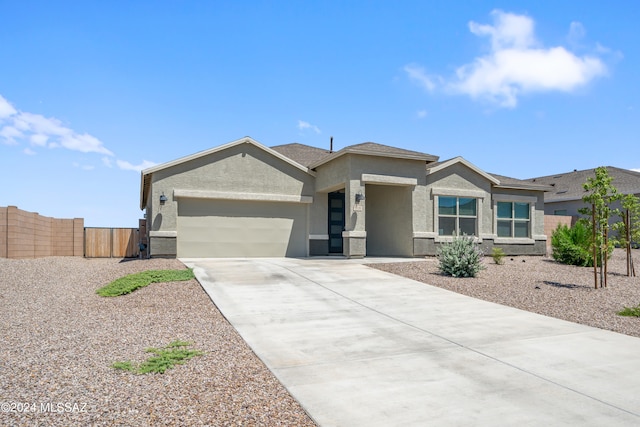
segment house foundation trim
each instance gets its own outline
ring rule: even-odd
[[[365,232],[367,231],[343,231],[342,233],[342,237],[351,238],[366,238],[367,233]]]
[[[149,234],[150,237],[158,237],[173,238],[177,237],[177,231],[150,231]]]
[[[329,235],[315,234],[310,234],[309,237],[310,240],[329,240]]]

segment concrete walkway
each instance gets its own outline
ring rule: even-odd
[[[360,262],[341,259],[216,259],[182,260],[193,268],[199,281],[221,311],[261,359],[320,426],[610,426],[640,426],[640,339],[559,320],[471,298],[363,266]]]

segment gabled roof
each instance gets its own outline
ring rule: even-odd
[[[434,173],[449,167],[455,164],[462,164],[485,178],[492,183],[495,187],[500,188],[518,189],[544,191],[548,191],[552,187],[541,184],[534,184],[521,180],[500,175],[487,173],[482,170],[465,159],[459,156],[445,161],[433,163],[427,165],[427,174]]]
[[[487,173],[483,171],[474,165],[463,158],[458,156],[454,158],[440,162],[435,163],[427,165],[427,175],[433,173],[437,172],[459,163],[462,164],[485,178],[493,184],[497,186],[500,182],[498,179]]]
[[[577,200],[581,200],[585,192],[583,185],[588,180],[586,179],[595,177],[595,168],[583,170],[563,173],[527,179],[527,182],[539,184],[545,184],[553,187],[545,195],[545,202],[555,202]],[[612,184],[621,194],[640,194],[640,172],[610,166],[606,166],[608,173],[613,179]]]
[[[369,142],[348,146],[338,151],[332,153],[310,164],[309,168],[314,169],[319,166],[339,157],[346,154],[354,154],[374,156],[425,161],[426,162],[433,162],[438,160],[438,156],[420,152]]]
[[[270,147],[271,149],[295,161],[300,164],[308,167],[309,165],[314,163],[331,154],[330,151],[306,145],[297,143],[287,144]]]
[[[292,159],[270,148],[263,145],[250,137],[245,137],[220,146],[209,149],[171,161],[142,170],[141,175],[141,180],[140,207],[142,210],[146,206],[147,198],[150,186],[152,174],[155,172],[191,161],[208,155],[228,149],[241,144],[248,144],[256,147],[309,174],[314,176],[314,172]]]

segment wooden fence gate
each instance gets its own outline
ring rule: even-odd
[[[129,258],[138,257],[140,253],[139,244],[139,230],[135,228],[85,228],[85,245],[84,256],[88,258],[112,257],[121,258]]]

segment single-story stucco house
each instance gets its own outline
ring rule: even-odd
[[[369,142],[346,147],[336,152],[295,143],[268,148],[251,138],[247,137],[217,147],[143,170],[141,174],[141,209],[146,210],[149,255],[167,257],[293,257],[343,255],[348,257],[379,256],[415,257],[435,254],[439,243],[451,240],[453,235],[474,235],[486,251],[497,245],[508,254],[546,254],[546,238],[544,231],[544,192],[547,186],[487,173],[460,157],[439,162],[437,156]]]

